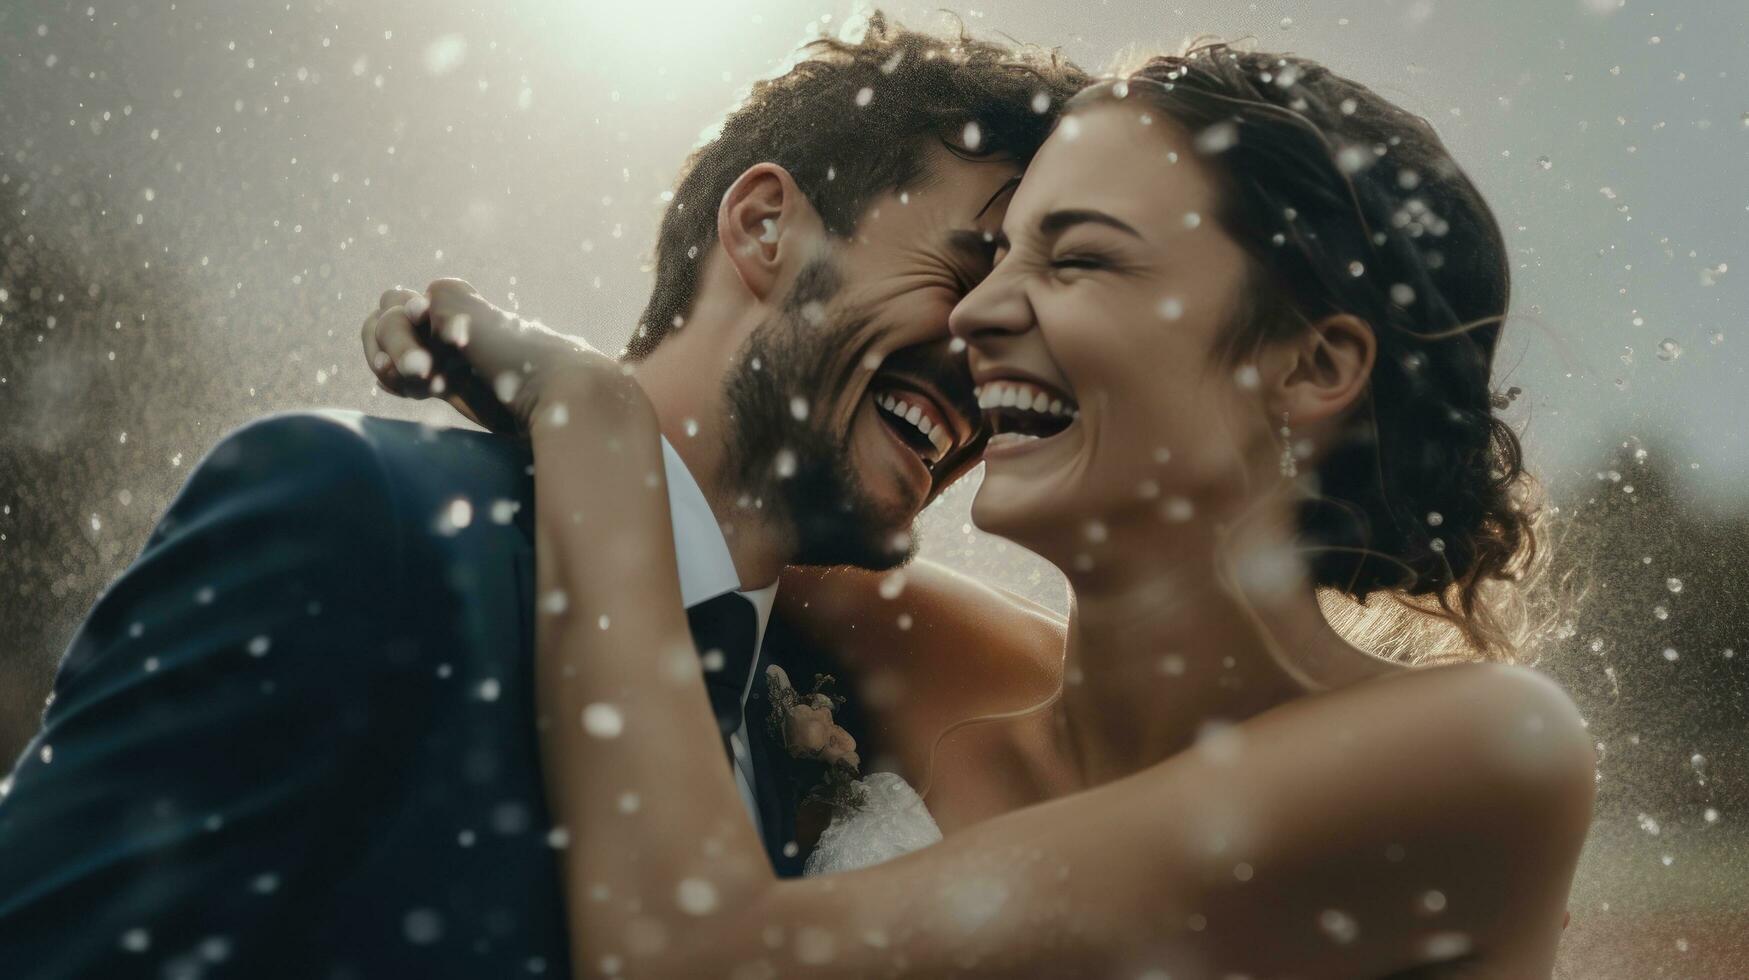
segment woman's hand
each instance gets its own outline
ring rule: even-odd
[[[581,339],[562,335],[539,323],[523,319],[486,301],[468,282],[447,277],[430,282],[424,294],[397,287],[382,294],[378,308],[364,320],[361,333],[365,357],[385,391],[405,398],[441,397],[465,417],[490,431],[527,438],[537,410],[563,388],[568,400],[582,392],[596,390],[624,395],[634,386],[619,364]]]

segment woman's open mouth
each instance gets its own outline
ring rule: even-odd
[[[1069,427],[1080,414],[1074,400],[1063,393],[1029,380],[1001,379],[988,381],[976,388],[975,392],[985,422],[992,434],[987,444],[986,452],[1029,445],[1055,437]]]

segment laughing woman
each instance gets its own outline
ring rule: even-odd
[[[533,410],[541,591],[568,598],[538,621],[539,693],[554,724],[543,734],[552,806],[571,833],[563,859],[577,975],[696,976],[1548,977],[1591,806],[1594,758],[1571,701],[1537,673],[1495,662],[1408,668],[1346,644],[1319,613],[1318,589],[1415,604],[1454,623],[1486,661],[1511,659],[1485,598],[1522,568],[1532,545],[1516,439],[1495,416],[1488,377],[1508,298],[1508,262],[1493,215],[1425,122],[1306,59],[1209,46],[1082,92],[1032,164],[1009,204],[993,273],[954,311],[994,436],[973,519],[1061,567],[1073,591],[1061,695],[931,775],[928,796],[945,832],[942,842],[869,867],[790,881],[774,878],[721,758],[694,748],[717,741],[676,585],[656,419],[635,385],[601,359],[552,378],[546,398],[592,416],[591,427],[553,425],[544,403]],[[915,649],[1026,645],[1025,612],[969,583],[924,568],[910,578]],[[838,624],[892,618],[867,577],[817,581]],[[579,443],[616,437],[626,466],[586,469]],[[625,518],[610,525],[572,519],[577,498]],[[921,769],[935,741],[895,750]],[[874,643],[824,623],[828,641]]]

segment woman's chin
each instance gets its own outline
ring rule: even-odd
[[[1001,537],[1029,548],[1029,541],[1043,536],[1043,532],[1052,522],[1052,512],[1060,513],[1062,508],[1053,506],[1035,487],[1015,485],[1019,482],[998,474],[993,478],[987,469],[984,478],[972,500],[969,513],[972,523],[982,531]]]

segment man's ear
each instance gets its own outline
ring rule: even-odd
[[[1284,361],[1277,385],[1277,413],[1285,412],[1293,426],[1309,425],[1338,416],[1355,403],[1366,391],[1377,354],[1377,340],[1370,326],[1363,320],[1351,314],[1333,314],[1313,324],[1296,340],[1282,345],[1277,353]]]
[[[718,208],[718,237],[730,266],[750,293],[760,301],[767,301],[780,282],[785,268],[793,266],[806,241],[815,237],[809,234],[820,224],[818,216],[785,167],[766,161],[749,168],[740,175],[725,194]]]

